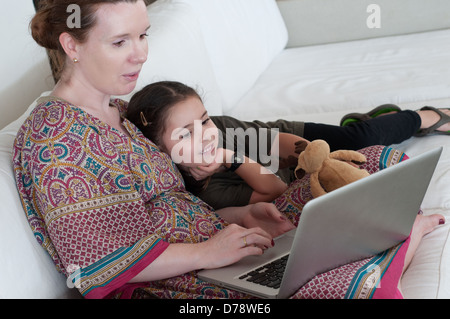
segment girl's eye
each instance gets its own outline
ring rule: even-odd
[[[206,125],[210,120],[209,116],[208,118],[206,118],[203,122],[202,120],[202,125]]]
[[[191,134],[189,131],[187,132],[186,133],[179,136],[179,138],[180,140],[189,138]]]
[[[148,38],[148,33],[144,33],[146,34],[143,34],[139,37],[142,39],[146,38],[147,36]]]

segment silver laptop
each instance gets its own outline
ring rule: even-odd
[[[288,298],[314,276],[345,264],[375,255],[405,240],[409,235],[443,148],[438,148],[388,168],[308,202],[304,207],[297,229],[278,237],[273,248],[267,249],[262,256],[249,256],[230,266],[209,270],[201,270],[198,274],[201,279],[214,283],[220,286],[244,292],[262,298]],[[280,279],[276,279],[276,275],[267,276],[261,274],[268,263],[272,273],[276,267],[281,274]]]

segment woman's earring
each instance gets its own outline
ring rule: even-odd
[[[74,58],[73,61],[74,63],[78,63],[79,62],[77,58]]]

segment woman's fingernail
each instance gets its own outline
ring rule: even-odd
[[[445,224],[445,219],[440,219],[439,221],[439,225],[441,225]]]
[[[275,244],[273,239],[271,242],[272,246],[276,245]]]

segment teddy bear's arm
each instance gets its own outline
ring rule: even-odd
[[[310,176],[310,182],[311,194],[312,194],[314,198],[316,198],[325,194],[326,194],[326,192],[323,188],[319,180],[318,173],[316,172],[317,173],[312,173]]]
[[[356,151],[348,150],[338,150],[331,153],[330,154],[330,158],[342,161],[353,162],[357,164],[362,164],[366,162],[366,157],[362,154]]]

